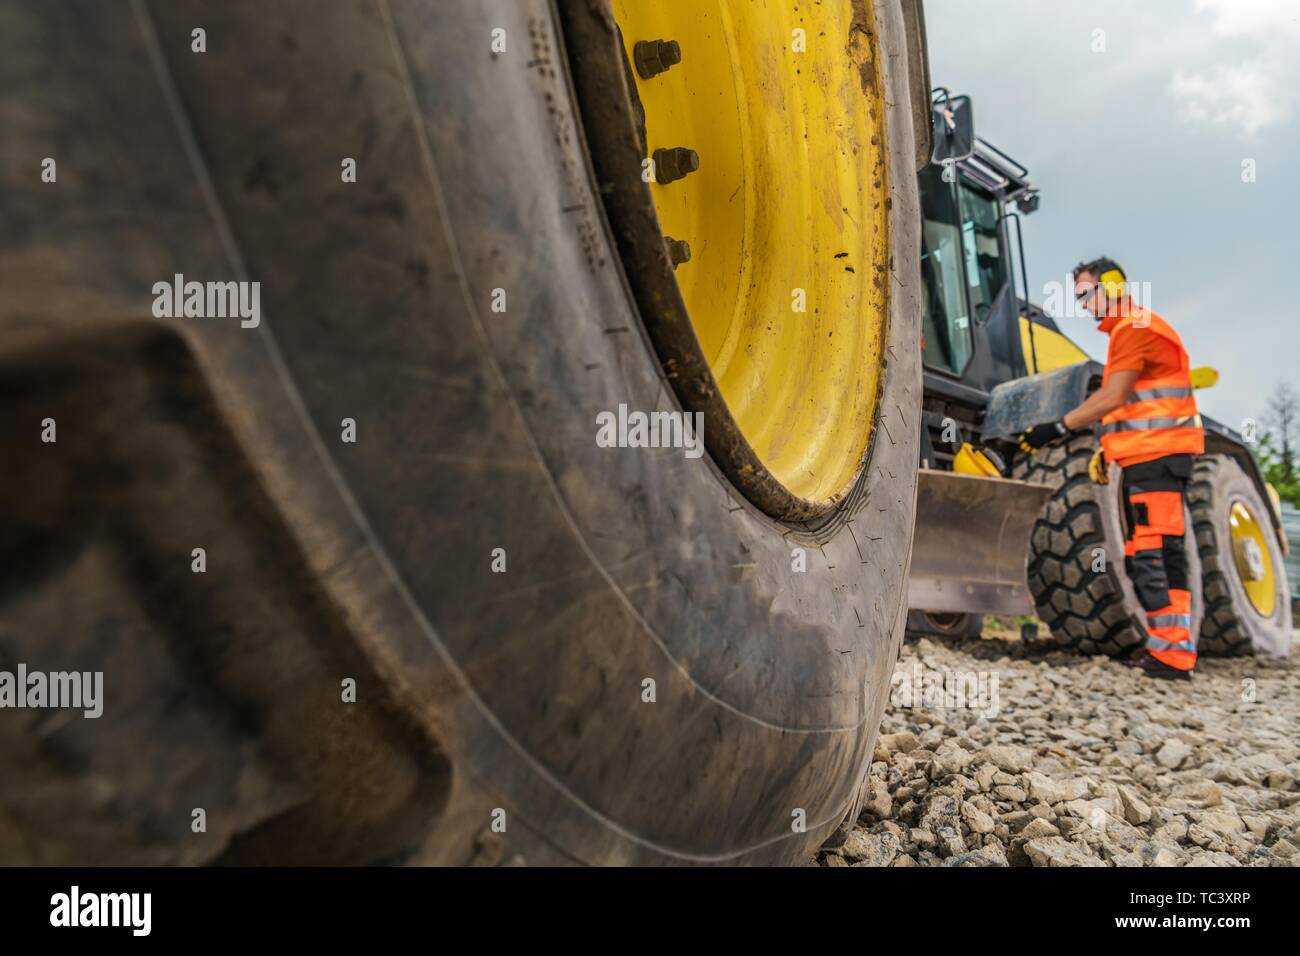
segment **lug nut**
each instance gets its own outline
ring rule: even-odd
[[[661,184],[668,184],[681,179],[699,169],[699,158],[696,152],[688,148],[676,147],[677,148],[655,150],[652,157],[656,173],[656,180]]]
[[[652,40],[638,42],[634,45],[633,56],[638,74],[644,79],[649,79],[667,70],[681,61],[681,50],[677,41]]]
[[[677,240],[670,237],[665,237],[666,246],[669,258],[674,268],[691,260],[691,250],[688,242],[684,240]]]

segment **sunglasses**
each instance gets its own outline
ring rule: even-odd
[[[1095,285],[1083,291],[1076,293],[1076,299],[1079,303],[1083,303],[1092,297],[1096,292],[1098,287]]]

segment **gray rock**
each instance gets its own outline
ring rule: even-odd
[[[944,866],[961,867],[1007,867],[1009,864],[1004,850],[996,842],[984,846],[979,849],[951,857],[945,861]]]
[[[1033,755],[1030,751],[1025,748],[1003,744],[996,744],[984,749],[980,754],[981,758],[1005,773],[1018,774],[1030,769]]]
[[[937,750],[945,735],[945,728],[941,725],[930,728],[922,734],[919,740],[919,746],[923,749],[932,751]]]
[[[1181,865],[1182,859],[1180,854],[1171,848],[1162,846],[1157,851],[1150,864],[1153,867],[1176,867]]]
[[[1171,797],[1180,798],[1187,801],[1194,807],[1206,808],[1221,805],[1223,801],[1223,793],[1221,788],[1214,782],[1210,780],[1197,780],[1175,786],[1171,792]]]
[[[899,841],[895,835],[889,832],[870,834],[854,829],[844,847],[844,855],[847,859],[855,861],[854,865],[869,866],[888,866],[899,853],[901,849]]]
[[[1166,741],[1157,753],[1155,758],[1157,763],[1168,769],[1174,770],[1180,768],[1191,752],[1192,748],[1178,738],[1173,738]]]
[[[973,759],[973,755],[967,751],[955,745],[944,745],[935,755],[932,765],[932,771],[936,776],[940,774],[952,775],[961,773]]]
[[[1217,781],[1243,785],[1266,786],[1269,774],[1275,771],[1286,770],[1282,760],[1274,753],[1267,751],[1238,757],[1228,765],[1216,765],[1210,776]]]
[[[1278,768],[1268,772],[1265,781],[1268,788],[1276,790],[1289,791],[1296,789],[1296,781],[1294,776],[1290,771],[1285,768]]]
[[[1300,861],[1300,845],[1289,839],[1279,837],[1270,848],[1271,855],[1284,862],[1288,865],[1293,865]]]
[[[1060,832],[1056,826],[1044,819],[1034,818],[1020,830],[1020,836],[1030,839],[1059,836]]]
[[[1226,845],[1220,837],[1211,831],[1196,824],[1191,824],[1188,829],[1188,840],[1196,846],[1217,851],[1225,850]]]
[[[1021,829],[1032,820],[1036,818],[1024,810],[1017,810],[1006,812],[999,815],[999,822],[1006,825],[1013,832]]]
[[[970,802],[961,805],[961,817],[972,832],[980,834],[992,833],[995,827],[995,822],[993,818]]]
[[[873,780],[868,796],[863,805],[863,809],[872,813],[879,819],[886,819],[891,816],[893,807],[892,799],[886,787]]]
[[[1086,779],[1078,777],[1065,780],[1054,780],[1036,771],[1032,771],[1027,776],[1030,797],[1051,804],[1082,798],[1088,794],[1088,783]]]
[[[902,733],[881,735],[877,740],[874,757],[878,760],[887,760],[892,753],[909,753],[919,748],[919,742],[914,734],[904,732]]]
[[[1246,829],[1244,823],[1238,815],[1231,810],[1211,810],[1200,813],[1197,823],[1202,827],[1211,832],[1225,837],[1243,833]]]
[[[1252,837],[1258,841],[1262,841],[1266,839],[1270,828],[1270,824],[1267,817],[1251,814],[1242,814],[1241,817],[1243,823]]]
[[[1105,866],[1104,862],[1084,848],[1059,836],[1034,839],[1027,841],[1023,849],[1035,866],[1044,867],[1080,867]]]
[[[1188,823],[1185,819],[1178,817],[1171,820],[1157,829],[1155,835],[1166,842],[1181,843],[1187,839],[1188,831]]]
[[[941,826],[935,832],[939,850],[941,856],[946,857],[959,855],[965,852],[967,847],[958,829],[950,826]]]
[[[932,794],[929,799],[920,821],[920,827],[931,831],[937,834],[940,826],[947,826],[955,828],[959,825],[960,804],[957,797],[950,793],[939,791]]]
[[[1151,819],[1152,813],[1151,807],[1137,795],[1132,788],[1125,786],[1119,786],[1118,791],[1122,815],[1128,823],[1136,825],[1147,823]]]
[[[1191,860],[1191,865],[1200,866],[1223,867],[1238,867],[1242,865],[1240,861],[1226,852],[1212,850],[1200,854]]]
[[[1088,826],[1086,822],[1078,818],[1065,816],[1057,819],[1056,824],[1062,835],[1069,837],[1082,833],[1087,830]]]

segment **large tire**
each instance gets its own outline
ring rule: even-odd
[[[1236,461],[1225,455],[1208,455],[1197,460],[1188,494],[1201,563],[1206,609],[1199,636],[1199,652],[1211,656],[1235,656],[1255,653],[1282,657],[1289,653],[1292,636],[1292,609],[1284,566],[1284,557],[1271,520],[1272,509]],[[1274,572],[1273,607],[1270,614],[1261,613],[1248,596],[1234,551],[1230,522],[1231,505],[1240,500],[1264,523],[1267,556]]]
[[[1095,431],[1083,431],[1051,444],[1034,456],[1018,455],[1012,465],[1013,478],[1052,486],[1055,490],[1031,532],[1027,579],[1040,618],[1047,624],[1057,645],[1086,654],[1100,654],[1116,657],[1127,656],[1143,645],[1145,613],[1124,570],[1123,530],[1120,520],[1120,469],[1111,467],[1109,485],[1099,486],[1089,478],[1088,465],[1099,444]],[[1194,634],[1202,616],[1199,560],[1189,535],[1187,545]],[[1187,527],[1192,528],[1189,511]]]
[[[874,436],[858,481],[834,513],[812,525],[777,522],[742,498],[712,462],[669,450],[611,451],[593,440],[598,411],[678,407],[631,298],[588,163],[552,3],[541,0],[343,2],[68,2],[7,4],[0,12],[0,114],[6,118],[0,270],[4,379],[0,448],[6,578],[0,604],[2,663],[106,673],[103,718],[60,720],[33,710],[0,714],[0,863],[351,862],[801,862],[858,804],[903,627],[920,429],[918,210],[904,30],[895,0],[876,4],[874,42],[889,135],[884,154],[892,196],[887,353]],[[179,273],[189,279],[261,281],[262,324],[150,317],[153,284]],[[489,53],[494,28],[507,30],[509,53]],[[57,183],[39,182],[45,156],[57,158]],[[344,156],[358,160],[356,183],[339,181]],[[57,444],[41,443],[43,418],[57,419]],[[206,29],[207,53],[190,52],[194,27]],[[791,570],[794,548],[805,549],[808,573]],[[357,702],[340,702],[344,680],[356,680]],[[196,547],[206,549],[206,573],[191,573]],[[356,442],[340,441],[344,419],[355,421]]]

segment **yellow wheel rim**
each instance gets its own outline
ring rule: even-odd
[[[1265,530],[1251,509],[1243,501],[1237,501],[1232,504],[1229,517],[1230,530],[1235,561],[1239,577],[1254,608],[1264,617],[1271,617],[1275,607],[1277,582]]]
[[[664,236],[689,244],[691,258],[676,267],[677,282],[700,345],[735,422],[763,466],[795,497],[823,507],[841,498],[859,472],[871,439],[881,376],[889,290],[889,187],[885,157],[885,113],[868,4],[848,0],[798,5],[779,0],[614,0],[613,7],[645,115],[648,159],[659,150],[690,149],[698,155],[698,169],[665,185],[656,166],[649,186]],[[681,61],[648,78],[637,64],[638,41],[675,40]]]

